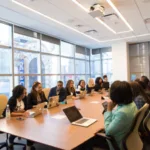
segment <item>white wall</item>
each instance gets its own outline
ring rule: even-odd
[[[114,43],[112,46],[112,65],[113,71],[112,69],[113,73],[113,81],[118,80],[130,81],[129,80],[129,60],[128,45],[126,42],[119,42],[121,43],[117,42],[119,43]]]

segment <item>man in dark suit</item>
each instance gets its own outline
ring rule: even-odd
[[[49,93],[49,95],[48,97],[58,96],[57,95],[59,96],[59,102],[63,102],[66,98],[66,91],[64,87],[63,86],[63,82],[62,81],[58,81],[57,84],[57,86],[52,88]]]

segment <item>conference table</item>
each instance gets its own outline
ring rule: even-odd
[[[2,119],[0,121],[0,131],[14,135],[23,138],[40,143],[53,147],[60,149],[69,150],[73,149],[80,145],[89,139],[93,137],[98,130],[104,128],[104,118],[102,113],[103,111],[101,96],[99,93],[96,93],[92,96],[87,96],[83,99],[78,100],[74,100],[74,102],[69,104],[63,104],[53,108],[44,110],[42,114],[42,115],[37,116],[34,118],[27,118],[23,120],[17,120],[14,116],[13,118],[12,116],[10,120]],[[62,109],[75,105],[78,108],[80,112],[84,117],[93,118],[97,119],[97,122],[96,122],[88,127],[85,127],[73,125],[72,126],[68,119],[62,111]]]

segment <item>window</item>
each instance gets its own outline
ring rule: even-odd
[[[97,61],[92,61],[91,64],[91,74],[101,74],[101,63],[98,59]]]
[[[71,44],[65,42],[61,42],[61,55],[64,56],[70,57],[74,57],[75,50],[75,46]]]
[[[85,48],[80,46],[76,46],[76,50],[75,55],[76,58],[85,59]]]
[[[10,49],[0,48],[0,74],[12,74],[12,49]]]
[[[42,46],[42,52],[53,54],[59,55],[59,45],[51,43],[44,41],[41,42]]]
[[[23,49],[36,51],[40,51],[40,40],[35,38],[24,35],[22,35],[15,33],[14,36],[14,47]]]
[[[0,45],[11,46],[12,44],[12,32],[11,34],[12,30],[11,26],[0,23]]]
[[[85,74],[85,68],[86,70],[85,65],[85,61],[81,60],[76,60],[75,62],[76,74]]]
[[[44,55],[42,55],[42,74],[60,74],[60,57],[58,56]]]
[[[62,75],[61,78],[62,82],[63,80],[64,86],[65,88],[66,85],[68,80],[73,80],[74,81],[74,75]],[[74,83],[74,84],[75,84],[76,83]]]
[[[62,56],[61,61],[61,74],[74,74],[74,59],[67,58],[63,58]]]
[[[39,76],[34,76],[30,75],[32,76],[15,76],[15,86],[18,85],[22,85],[26,87],[29,94],[30,91],[31,93],[31,89],[34,82],[37,81],[41,82],[41,77]]]
[[[86,83],[86,76],[84,75],[76,75],[75,78],[76,84],[75,82],[76,88],[80,80],[84,80]]]
[[[14,59],[14,73],[17,74],[40,74],[40,54],[36,53],[28,52],[18,51],[20,50],[15,50]]]
[[[42,82],[43,88],[51,88],[56,86],[57,85],[57,81],[61,80],[60,79],[60,76],[55,75],[52,75],[48,76],[42,76]]]
[[[0,76],[0,94],[4,94],[5,95],[9,98],[12,94],[12,77],[10,76]]]
[[[86,74],[90,74],[90,62],[88,61],[86,61]]]

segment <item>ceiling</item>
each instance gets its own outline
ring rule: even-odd
[[[85,46],[91,48],[95,48],[111,46],[112,43],[120,41],[126,41],[131,43],[147,41],[150,41],[150,22],[146,24],[144,20],[150,17],[150,0],[111,0],[116,7],[126,20],[132,28],[134,30],[132,31],[118,34],[120,32],[129,31],[129,29],[125,23],[119,18],[114,16],[113,17],[103,18],[102,19],[110,28],[114,30],[117,34],[112,32],[90,15],[82,9],[71,0],[14,0],[27,7],[27,8],[21,7],[23,6],[18,5],[10,0],[0,0],[0,20],[7,21],[21,26],[30,29],[52,36],[57,37],[61,39],[78,45]],[[78,0],[79,3],[85,8],[89,9],[94,3],[99,3],[105,7],[105,14],[115,13],[115,12],[106,0]],[[89,30],[92,30],[92,32],[88,33]]]

